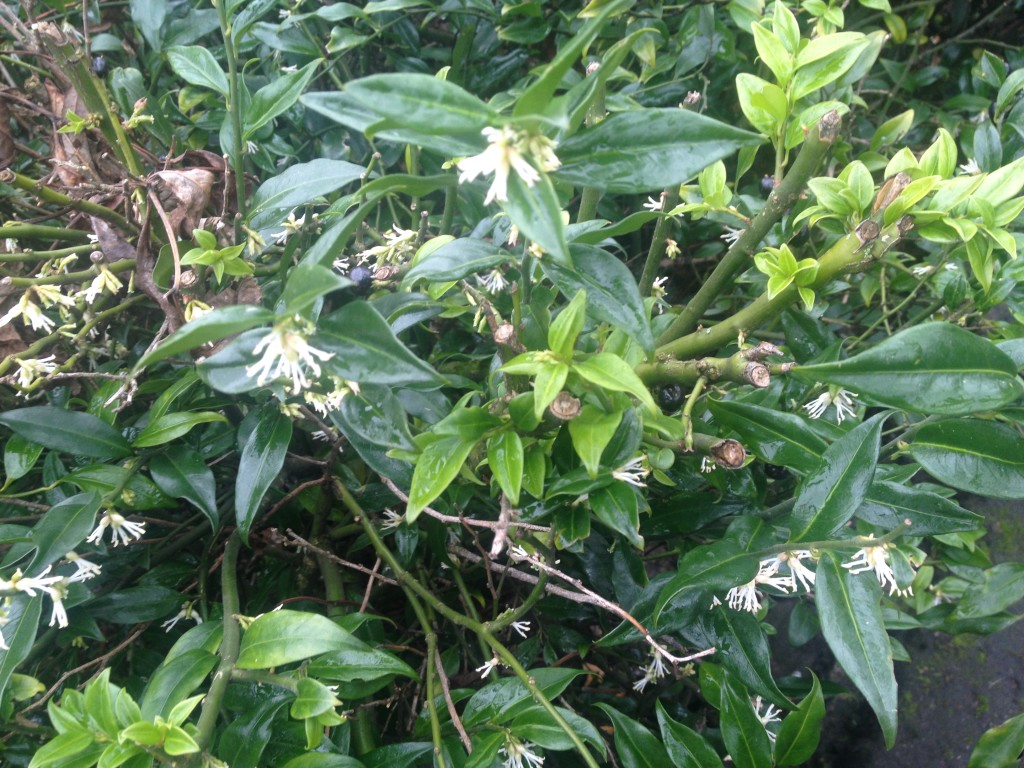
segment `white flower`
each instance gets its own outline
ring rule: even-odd
[[[477,276],[478,283],[484,287],[489,293],[494,294],[502,292],[508,287],[509,283],[500,270],[494,269],[489,272],[486,276],[482,277]]]
[[[849,562],[842,563],[842,567],[847,568],[852,575],[868,571],[873,571],[882,587],[885,588],[888,584],[890,597],[894,594],[905,597],[912,596],[913,592],[910,586],[904,589],[900,589],[895,579],[895,575],[889,562],[888,543],[880,546],[870,546],[860,549]],[[867,538],[874,538],[872,534]]]
[[[702,473],[711,473],[717,468],[717,464],[714,460],[707,456],[702,456],[701,462],[700,469]]]
[[[737,229],[726,226],[725,228],[726,232],[719,237],[731,246],[735,244],[743,234],[744,229]]]
[[[682,253],[677,241],[671,238],[666,238],[666,244],[665,257],[669,259],[674,259]]]
[[[815,559],[809,550],[795,550],[778,554],[777,559],[788,566],[792,580],[792,591],[797,592],[797,583],[803,586],[805,591],[810,592],[816,577],[815,572],[809,569],[800,561],[804,559]]]
[[[320,376],[321,369],[317,360],[324,361],[332,358],[333,354],[316,349],[308,344],[303,335],[292,329],[288,323],[279,323],[272,328],[254,348],[253,353],[257,355],[262,354],[262,359],[246,368],[246,374],[251,377],[255,375],[257,385],[265,385],[271,381],[283,377],[291,380],[293,393],[297,393],[308,387],[310,382],[306,375],[305,367],[315,376]]]
[[[69,583],[84,581],[100,575],[101,571],[101,566],[92,562],[72,551],[66,554],[64,559],[76,566],[76,572],[68,578]]]
[[[74,306],[74,299],[63,294],[58,286],[52,285],[36,285],[31,288],[42,303],[44,307],[48,308],[56,305],[68,307]]]
[[[461,172],[459,178],[460,183],[470,182],[482,175],[494,174],[494,179],[484,200],[485,206],[495,200],[503,202],[507,200],[507,187],[510,171],[514,171],[526,185],[532,187],[540,178],[538,171],[526,160],[521,151],[522,136],[510,127],[506,126],[500,129],[485,127],[482,132],[489,142],[488,147],[481,153],[458,161],[457,165]]]
[[[539,756],[532,751],[529,742],[522,742],[508,735],[506,744],[499,750],[507,756],[503,763],[503,768],[536,768],[543,766],[544,758]]]
[[[0,579],[0,591],[17,591],[25,593],[31,597],[35,597],[38,591],[51,594],[54,589],[53,585],[64,580],[63,576],[47,576],[53,566],[48,566],[37,577],[25,577],[20,568],[13,573],[10,580]]]
[[[980,173],[981,170],[975,158],[969,158],[967,163],[958,166],[964,174],[972,175]]]
[[[776,734],[767,729],[768,724],[774,722],[781,722],[780,714],[781,710],[772,704],[768,704],[764,712],[761,712],[761,708],[764,703],[759,695],[754,700],[755,713],[762,724],[765,728],[770,741],[774,743],[776,739]]]
[[[508,554],[511,559],[516,562],[523,560],[530,560],[532,555],[521,545],[514,545],[508,549]]]
[[[922,264],[912,268],[911,273],[915,276],[922,277],[931,273],[935,268],[931,265],[926,264]]]
[[[66,610],[63,604],[63,600],[66,596],[68,580],[61,578],[60,583],[56,583],[49,588],[48,592],[51,598],[52,606],[51,617],[48,626],[52,627],[55,623],[61,628],[66,628],[69,622]]]
[[[404,515],[397,513],[391,509],[384,509],[384,520],[381,524],[381,528],[385,530],[399,528],[404,522]]]
[[[97,527],[85,540],[89,543],[99,544],[102,540],[104,531],[107,527],[111,528],[112,546],[131,543],[133,539],[141,539],[145,532],[145,524],[129,521],[117,512],[108,511],[101,519]]]
[[[339,257],[332,262],[332,267],[343,274],[348,272],[350,268],[350,261],[349,257]]]
[[[186,323],[191,322],[208,314],[212,311],[212,307],[199,299],[192,299],[188,301],[184,310],[184,318]]]
[[[632,686],[634,691],[642,693],[648,684],[655,682],[655,678],[652,674],[649,668],[643,668],[644,673]]]
[[[82,294],[86,303],[91,305],[100,294],[105,291],[113,294],[117,294],[123,286],[123,283],[111,272],[106,265],[101,264],[99,268],[99,272],[90,285]]]
[[[529,631],[531,622],[527,621],[516,621],[511,624],[512,629],[518,633],[521,637],[526,638]]]
[[[491,659],[487,661],[482,665],[476,668],[475,671],[480,672],[482,679],[486,679],[492,670],[496,668],[500,665],[500,661],[497,655],[493,655]]]
[[[756,613],[761,607],[758,585],[767,585],[785,592],[795,588],[793,578],[776,576],[780,563],[779,559],[774,557],[760,562],[758,572],[750,582],[730,589],[726,595],[726,599],[730,608]]]
[[[855,416],[855,404],[852,398],[858,396],[856,393],[841,389],[831,388],[803,407],[811,419],[818,419],[824,414],[830,405],[835,407],[837,423],[841,424],[845,418]]]
[[[55,361],[55,356],[51,355],[45,358],[24,360],[14,359],[20,369],[18,373],[18,382],[20,387],[24,389],[27,388],[38,378],[48,375],[56,370],[57,365],[51,361]]]
[[[40,307],[31,300],[31,289],[24,293],[18,303],[7,312],[0,320],[0,327],[8,324],[15,318],[20,316],[24,325],[30,325],[33,330],[42,331],[49,333],[54,327],[54,322],[44,315]]]
[[[650,469],[644,466],[645,456],[641,455],[632,459],[612,472],[614,478],[639,488],[646,487],[645,479],[650,473]]]
[[[160,625],[165,628],[165,632],[169,632],[181,619],[193,619],[197,625],[204,623],[202,619],[194,609],[194,601],[190,601],[183,604],[181,609],[175,616]]]
[[[276,244],[284,244],[291,236],[300,232],[305,223],[305,216],[300,216],[297,220],[293,210],[289,214],[287,219],[282,225],[285,229],[272,235]]]
[[[659,212],[663,210],[664,198],[655,198],[649,196],[647,201],[642,207],[653,212]]]

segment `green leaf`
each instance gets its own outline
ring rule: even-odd
[[[913,327],[898,333],[869,350],[843,361],[796,367],[792,373],[805,381],[816,381],[843,386],[876,403],[924,414],[963,415],[997,408],[1019,398],[1024,391],[1013,361],[991,342],[951,324],[936,322]]]
[[[723,762],[714,749],[702,736],[681,723],[675,721],[669,717],[659,699],[656,704],[658,721],[664,745],[674,768],[723,768]]]
[[[739,584],[745,584],[756,576],[758,560],[729,540],[723,539],[710,544],[699,546],[691,550],[681,559],[675,576],[667,582],[660,592],[653,615],[656,623],[660,620],[661,614],[669,604],[693,597],[699,603],[706,597],[700,608],[705,611],[713,593],[727,590]]]
[[[505,430],[493,436],[487,441],[487,450],[488,464],[495,479],[501,489],[513,506],[518,506],[524,471],[524,451],[521,438],[515,431]]]
[[[342,703],[327,686],[320,682],[311,678],[306,677],[299,680],[297,695],[290,708],[290,716],[294,719],[301,720],[311,717],[316,717],[325,712],[330,711]]]
[[[415,680],[419,679],[417,672],[396,656],[386,651],[373,647],[350,635],[343,645],[343,649],[324,654],[311,661],[308,667],[309,674],[317,678],[340,683],[348,683],[356,681],[372,681],[392,678],[399,675]]]
[[[771,744],[765,728],[758,718],[757,714],[746,690],[741,690],[738,683],[726,676],[721,699],[721,725],[722,737],[736,768],[772,768]]]
[[[567,423],[575,451],[582,461],[591,478],[596,478],[600,470],[600,462],[602,453],[613,437],[624,414],[620,411],[608,413],[593,405],[585,404],[577,416]]]
[[[1001,563],[984,571],[980,580],[972,584],[964,593],[953,614],[955,619],[967,619],[984,617],[996,614],[1010,607],[1024,597],[1024,563]]]
[[[168,730],[163,743],[163,750],[169,755],[174,756],[186,754],[193,754],[202,750],[195,741],[188,733],[178,726],[172,726]]]
[[[643,550],[644,540],[639,531],[639,506],[637,494],[627,483],[614,483],[589,493],[589,501],[595,518],[610,529],[620,534],[634,547]]]
[[[5,606],[7,622],[3,628],[3,638],[8,647],[6,651],[0,650],[0,694],[3,694],[14,671],[27,657],[35,640],[41,614],[43,599],[41,595],[31,598],[23,594],[15,594],[10,599],[10,604]]]
[[[96,744],[94,734],[84,729],[80,730],[76,729],[67,731],[59,734],[43,746],[33,755],[29,768],[65,768],[65,766],[92,766],[103,750],[101,745]]]
[[[748,121],[763,135],[773,137],[778,135],[788,115],[789,104],[785,94],[778,86],[749,73],[741,73],[736,76],[737,92],[741,109]]]
[[[2,566],[8,566],[19,562],[31,552],[35,552],[30,562],[21,566],[27,574],[37,576],[41,571],[59,560],[82,543],[93,529],[101,498],[98,493],[90,491],[65,498],[55,504],[43,515],[30,532],[27,541],[14,543],[4,556]]]
[[[431,366],[414,355],[394,334],[383,317],[366,301],[352,301],[320,321],[317,334],[312,342],[318,348],[335,355],[321,365],[325,370],[342,378],[364,383],[431,389],[441,386],[445,381]]]
[[[352,757],[320,752],[302,754],[290,760],[284,764],[283,768],[365,768],[364,763]]]
[[[276,610],[258,617],[244,632],[236,665],[239,669],[265,669],[276,667],[344,648],[350,634],[328,618],[317,614],[288,610]]]
[[[200,412],[182,412],[167,414],[159,417],[150,422],[135,439],[131,445],[136,448],[152,447],[170,442],[188,433],[193,427],[203,423],[220,422],[227,422],[226,417],[219,413],[207,411]]]
[[[801,702],[797,708],[783,719],[775,744],[775,756],[776,764],[782,766],[796,766],[801,765],[811,758],[818,746],[821,733],[821,726],[825,713],[825,708],[821,685],[812,671],[812,687],[810,692]]]
[[[990,729],[983,734],[970,756],[968,768],[1016,768],[1024,748],[1024,713],[1021,713]]]
[[[583,328],[585,319],[586,293],[581,289],[551,323],[548,330],[548,347],[564,360],[572,360],[576,341]]]
[[[793,705],[777,686],[771,674],[771,664],[767,637],[760,621],[752,613],[721,609],[701,618],[708,638],[712,644],[720,648],[720,653],[716,658],[736,680],[746,686],[751,692],[780,707],[789,708]]]
[[[175,73],[190,84],[211,89],[217,92],[225,98],[229,98],[229,87],[227,77],[214,57],[206,47],[194,45],[192,46],[175,46],[166,50],[168,61]]]
[[[823,636],[846,674],[861,692],[875,713],[881,726],[887,748],[891,749],[895,742],[897,726],[897,684],[894,676],[891,644],[886,632],[879,603],[880,589],[878,582],[871,573],[852,574],[842,566],[836,553],[826,550],[820,557],[816,570],[815,595]]]
[[[515,173],[511,173],[508,179],[507,198],[503,205],[511,220],[519,229],[523,235],[532,240],[542,248],[549,259],[568,267],[571,261],[567,244],[561,205],[550,179],[542,172],[540,180],[530,186]]]
[[[595,705],[608,715],[614,727],[614,739],[615,747],[623,768],[665,768],[670,762],[666,749],[654,734],[641,724],[621,713],[611,705],[601,702]]]
[[[734,430],[739,436],[747,449],[768,463],[788,467],[802,474],[810,472],[819,466],[828,444],[802,417],[770,408],[732,400],[711,400],[708,405],[716,421]]]
[[[270,311],[254,305],[242,304],[214,309],[209,313],[184,325],[154,349],[143,356],[136,364],[133,370],[133,375],[137,374],[153,362],[185,352],[207,343],[218,341],[227,337],[269,322],[274,319],[274,313]]]
[[[315,263],[303,261],[293,268],[289,274],[281,299],[285,312],[290,315],[302,313],[316,302],[321,297],[333,291],[354,285],[353,281],[346,277],[340,275],[335,271]]]
[[[633,395],[652,413],[659,413],[658,409],[648,389],[633,369],[620,356],[607,352],[599,352],[573,365],[573,371],[586,381],[608,390],[626,392]]]
[[[489,683],[474,694],[467,703],[463,716],[463,722],[468,728],[485,723],[504,724],[535,705],[533,695],[518,678],[505,678]],[[546,667],[528,670],[528,674],[533,678],[540,689],[548,699],[556,699],[575,678],[586,673],[580,670]]]
[[[1000,423],[971,419],[959,419],[927,423],[915,432],[910,447],[910,455],[930,474],[942,482],[955,488],[973,493],[1000,498],[1017,499],[1024,498],[1024,444],[1018,431]]]
[[[892,530],[906,521],[910,522],[910,536],[937,535],[962,531],[972,531],[982,529],[984,518],[961,507],[950,499],[914,486],[908,487],[894,482],[874,481],[856,514],[858,518],[887,530]]]
[[[170,714],[172,709],[199,687],[218,663],[218,656],[203,649],[192,649],[162,664],[150,678],[140,702],[141,717],[152,722],[158,716],[166,719]]]
[[[235,508],[238,530],[243,539],[247,539],[250,528],[255,521],[261,502],[270,486],[279,475],[292,437],[292,421],[273,404],[265,405],[258,413],[255,425],[241,449],[235,487]]]
[[[794,58],[788,50],[782,40],[761,24],[754,24],[751,28],[759,57],[775,76],[776,80],[780,86],[785,87],[792,76],[794,67]],[[780,4],[776,4],[776,10]]]
[[[554,400],[562,390],[569,373],[569,366],[563,363],[545,364],[537,373],[534,382],[534,416],[539,421],[543,417],[544,411]]]
[[[141,511],[171,507],[173,503],[155,484],[142,474],[135,472],[132,468],[115,464],[94,464],[77,469],[61,478],[61,482],[71,483],[86,491],[95,491],[105,496],[110,494],[118,505],[130,510]]]
[[[871,40],[859,32],[839,32],[812,39],[797,55],[797,71],[793,79],[792,100],[797,101],[842,77],[857,61],[860,56],[871,44]]]
[[[295,72],[278,77],[257,91],[253,96],[243,120],[243,141],[249,139],[259,129],[286,111],[297,102],[316,72],[322,60],[314,60]]]
[[[403,280],[403,287],[411,287],[418,279],[424,279],[430,282],[447,282],[462,279],[512,261],[514,256],[489,242],[474,238],[459,238],[446,243],[415,261]]]
[[[421,512],[442,493],[455,478],[478,441],[477,437],[468,440],[458,436],[446,436],[427,445],[415,463],[406,514],[407,523],[413,523]]]
[[[175,498],[182,498],[190,502],[206,516],[213,530],[219,529],[219,516],[216,503],[216,486],[213,473],[195,450],[179,445],[173,450],[159,453],[152,456],[149,463],[149,472],[155,484],[166,494]]]
[[[759,144],[763,137],[692,111],[668,108],[631,110],[614,114],[598,124],[568,139],[559,146],[558,155],[562,164],[554,174],[555,178],[581,186],[595,187],[616,193],[639,194],[678,185],[694,177],[702,169],[733,154],[742,147]]]
[[[33,406],[0,413],[0,423],[24,438],[50,449],[72,454],[97,458],[121,458],[131,454],[131,449],[127,441],[118,431],[92,414],[67,410],[52,406]]]
[[[804,479],[789,518],[792,542],[825,540],[848,522],[858,510],[872,482],[878,458],[881,429],[887,415],[883,413],[875,416],[859,425],[834,443],[826,450],[819,468]]]
[[[284,219],[288,212],[298,206],[319,200],[344,186],[362,178],[366,171],[363,167],[346,161],[320,158],[309,162],[292,165],[280,174],[267,180],[253,194],[250,211],[250,226],[255,229],[264,229],[278,225]]]
[[[635,280],[629,269],[617,258],[603,249],[575,242],[570,248],[574,269],[543,259],[541,263],[545,273],[565,296],[575,296],[580,289],[586,290],[588,313],[595,319],[622,330],[648,352],[653,351],[654,341],[647,314]]]
[[[4,487],[27,474],[35,464],[45,447],[18,434],[14,434],[6,442],[4,446],[4,465],[6,477]]]
[[[509,727],[512,733],[521,739],[532,743],[549,750],[566,751],[574,749],[574,744],[563,729],[554,721],[549,713],[538,703],[514,717]],[[585,741],[593,745],[603,756],[606,750],[604,741],[594,724],[577,714],[562,707],[555,708],[569,725],[573,731]],[[487,768],[492,768],[490,762],[482,764]]]

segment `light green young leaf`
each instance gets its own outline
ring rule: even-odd
[[[608,390],[626,392],[635,396],[652,412],[659,412],[649,391],[637,374],[621,357],[611,353],[601,352],[593,355],[585,360],[575,363],[573,367],[574,372],[586,381]]]
[[[574,448],[587,470],[591,478],[596,478],[600,469],[601,455],[613,437],[623,415],[621,411],[607,413],[593,405],[585,404],[577,416],[568,422],[568,427]]]
[[[548,331],[548,346],[557,355],[564,360],[571,360],[576,341],[584,326],[586,305],[586,293],[584,289],[580,289],[569,304],[564,308],[552,322]]]
[[[166,54],[171,67],[175,72],[187,82],[193,85],[209,88],[215,91],[225,98],[229,97],[229,89],[227,77],[219,64],[207,48],[196,45],[167,48]]]

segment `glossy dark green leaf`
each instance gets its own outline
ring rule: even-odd
[[[796,710],[788,714],[783,720],[776,739],[775,752],[776,764],[782,766],[795,766],[802,765],[811,758],[818,746],[821,734],[821,725],[825,715],[825,706],[821,686],[816,676],[811,671],[812,681],[812,688],[808,695],[801,701]]]
[[[115,464],[92,464],[73,471],[62,478],[62,482],[74,484],[84,491],[96,491],[105,496],[111,494],[118,493],[113,498],[115,504],[129,511],[145,511],[173,506],[172,500],[161,491],[149,478],[129,468]]]
[[[824,551],[820,557],[816,570],[815,595],[823,636],[846,674],[864,696],[879,721],[887,748],[891,748],[895,742],[897,727],[897,685],[894,675],[891,645],[885,630],[879,602],[881,594],[879,583],[872,573],[852,574],[841,566],[840,557],[831,551]]]
[[[330,689],[322,683],[306,676],[298,681],[298,689],[296,697],[291,705],[289,714],[294,719],[301,720],[311,717],[315,717],[332,710],[341,703]]]
[[[990,729],[983,734],[971,754],[967,768],[1017,768],[1021,755],[1024,751],[1024,713],[1021,713]]]
[[[988,496],[1013,499],[1024,498],[1024,442],[1017,430],[997,422],[967,419],[958,419],[928,423],[915,432],[910,447],[910,454],[927,472],[940,481],[957,489]]]
[[[131,449],[126,439],[115,429],[91,414],[49,406],[32,406],[0,413],[0,423],[26,439],[50,449],[72,454],[98,458],[121,458],[131,454]]]
[[[167,718],[173,708],[185,699],[197,689],[217,665],[218,657],[214,654],[202,649],[193,649],[171,659],[159,667],[150,679],[140,702],[142,717],[151,721],[158,716]]]
[[[589,404],[583,406],[578,415],[567,424],[575,450],[592,478],[596,478],[600,470],[600,460],[605,448],[612,439],[623,416],[621,411],[607,413],[596,406]]]
[[[762,143],[762,136],[713,119],[689,110],[667,108],[623,111],[568,139],[559,146],[558,154],[562,164],[555,177],[582,186],[596,187],[618,193],[645,193],[681,184],[712,163],[730,156],[742,147]]]
[[[234,714],[230,722],[219,734],[217,756],[233,768],[257,768],[260,764],[260,758],[275,733],[274,722],[279,713],[290,701],[293,695],[287,691],[265,685],[259,697],[255,697],[240,711]]]
[[[353,301],[321,320],[313,345],[335,356],[321,364],[325,371],[355,382],[432,389],[444,384],[444,380],[428,364],[417,357],[394,335],[384,318],[366,301]]]
[[[546,258],[566,267],[571,265],[560,201],[549,178],[542,174],[539,181],[529,186],[514,172],[508,178],[507,199],[503,205],[511,220],[519,229],[522,234],[543,248]]]
[[[771,768],[772,764],[771,743],[764,726],[760,721],[748,693],[742,685],[727,675],[722,689],[721,704],[721,721],[720,726],[723,740],[736,768]]]
[[[361,757],[361,762],[368,768],[409,768],[420,765],[427,765],[421,761],[433,751],[433,744],[429,742],[407,742],[388,745],[374,750]]]
[[[219,526],[219,516],[216,504],[216,486],[213,473],[195,450],[184,446],[178,446],[173,450],[165,451],[154,455],[149,461],[149,469],[152,479],[163,492],[172,497],[185,499],[191,503],[207,517],[213,530],[217,530]]]
[[[831,445],[824,454],[821,465],[804,479],[788,520],[792,542],[824,540],[848,522],[858,510],[872,482],[877,464],[881,429],[887,414],[879,414],[859,425]]]
[[[143,585],[118,590],[95,599],[89,605],[89,610],[93,618],[121,625],[133,624],[170,618],[180,610],[182,599],[181,592],[157,585]]]
[[[261,388],[256,382],[256,377],[248,374],[247,369],[261,358],[252,352],[269,331],[263,328],[246,331],[229,341],[213,355],[198,362],[195,369],[199,378],[210,387],[223,393],[238,394],[252,391]]]
[[[217,421],[226,422],[226,417],[219,413],[207,411],[198,412],[181,412],[165,414],[153,420],[141,431],[132,444],[134,448],[152,447],[165,444],[185,435],[194,427],[200,424],[209,423]]]
[[[722,760],[714,749],[702,736],[681,723],[677,722],[670,718],[659,699],[657,703],[657,717],[664,745],[674,768],[723,768]]]
[[[717,647],[716,660],[726,668],[734,679],[747,687],[752,695],[758,695],[778,707],[791,708],[792,704],[777,686],[771,674],[771,662],[767,637],[763,626],[752,613],[729,610],[723,607],[702,618],[709,647]]]
[[[361,178],[365,174],[366,168],[347,161],[319,158],[308,162],[295,164],[264,182],[253,194],[250,211],[250,226],[255,229],[265,229],[280,224],[291,210],[299,206],[316,201]]]
[[[448,486],[458,474],[464,462],[477,443],[477,438],[467,440],[457,436],[446,436],[428,445],[419,456],[414,468],[406,513],[407,522],[412,523],[427,506],[431,504]]]
[[[346,683],[356,681],[370,681],[401,676],[411,679],[419,679],[416,671],[392,653],[372,646],[350,635],[340,643],[341,648],[318,656],[309,663],[308,667],[310,675],[332,682]]]
[[[532,694],[518,678],[504,678],[487,684],[473,695],[467,703],[463,715],[463,722],[468,727],[488,722],[501,725],[531,707],[534,703]],[[576,677],[585,673],[579,670],[560,668],[540,668],[527,671],[548,699],[557,698]]]
[[[310,307],[321,297],[333,291],[354,285],[353,281],[333,270],[313,262],[302,261],[290,271],[281,299],[285,312],[292,315],[301,313]]]
[[[595,705],[608,715],[614,727],[614,743],[622,768],[664,768],[670,764],[668,753],[658,738],[649,730],[638,722],[621,713],[611,705],[602,702]]]
[[[263,407],[257,417],[255,426],[241,449],[235,487],[235,504],[236,522],[240,535],[246,539],[265,495],[280,472],[291,440],[293,424],[273,403]]]
[[[761,406],[730,400],[719,400],[711,399],[708,404],[716,421],[733,430],[738,434],[746,449],[769,463],[788,467],[802,474],[810,472],[819,466],[828,445],[800,416]]]
[[[509,726],[512,732],[521,739],[549,750],[568,751],[574,749],[574,744],[562,728],[554,721],[549,713],[540,704],[535,704],[514,718]],[[605,750],[604,741],[594,724],[577,714],[562,707],[555,708],[570,726],[573,731],[603,755]]]
[[[332,413],[332,419],[339,424],[347,436],[357,434],[368,441],[386,448],[399,448],[410,451],[417,450],[408,427],[406,414],[400,402],[389,387],[370,384],[361,386],[359,393],[351,393],[344,398],[339,409]]]
[[[513,506],[518,506],[524,470],[524,451],[522,441],[518,433],[511,430],[505,430],[493,436],[488,440],[487,447],[488,464],[497,483]]]
[[[920,413],[959,416],[998,408],[1019,398],[1024,392],[1014,361],[991,342],[953,324],[936,322],[913,327],[896,334],[873,348],[846,360],[794,368],[793,374],[806,381],[821,382],[843,386],[874,403]]]
[[[856,514],[858,518],[887,530],[892,530],[906,521],[910,521],[909,535],[917,536],[977,530],[982,527],[985,518],[961,507],[952,500],[914,486],[908,486],[886,481],[873,482]]]
[[[14,671],[28,655],[35,640],[42,609],[43,595],[37,595],[34,599],[22,594],[17,594],[10,597],[11,603],[5,607],[7,622],[3,628],[4,641],[8,646],[7,650],[0,650],[0,694],[4,693]]]
[[[268,669],[341,649],[345,646],[350,634],[328,618],[318,614],[287,610],[279,610],[264,614],[255,620],[244,632],[236,666],[241,669]]]
[[[211,89],[215,91],[225,98],[229,96],[229,91],[227,77],[212,53],[205,47],[196,45],[171,47],[166,50],[166,56],[171,67],[177,75],[190,84]]]
[[[979,581],[971,584],[965,592],[953,615],[954,619],[970,619],[984,617],[996,614],[1012,606],[1024,597],[1024,563],[1001,563],[983,571]]]
[[[596,320],[609,323],[613,327],[623,330],[646,351],[653,350],[654,342],[647,315],[635,279],[627,267],[617,258],[603,249],[577,243],[570,246],[573,268],[547,261],[541,261],[545,272],[565,296],[574,296],[581,289],[586,291],[588,312]]]
[[[590,504],[596,519],[612,530],[620,534],[634,547],[642,549],[645,541],[639,532],[639,505],[637,495],[632,487],[624,483],[614,483],[591,493],[589,497]]]
[[[745,584],[753,579],[757,572],[758,561],[732,541],[723,539],[710,544],[698,546],[689,552],[681,559],[675,576],[666,584],[658,598],[654,613],[656,623],[667,606],[691,592],[700,602],[705,596],[704,608],[710,605],[712,593],[723,592],[737,585]]]
[[[58,561],[84,541],[94,527],[96,514],[99,509],[101,499],[100,494],[90,491],[65,498],[52,506],[33,527],[27,541],[14,543],[4,556],[2,566],[18,563],[27,575],[37,576],[47,567]],[[34,554],[28,563],[20,562],[34,550]]]
[[[415,262],[403,279],[403,286],[412,286],[419,278],[432,282],[444,282],[462,279],[493,268],[513,260],[513,255],[491,243],[477,238],[459,238],[444,244]]]
[[[42,445],[27,439],[19,434],[14,434],[5,442],[4,450],[5,486],[27,474],[35,464],[44,449]]]
[[[252,97],[243,120],[243,140],[247,140],[260,128],[289,109],[296,103],[308,84],[314,76],[321,60],[314,60],[295,72],[282,74],[258,90]]]
[[[210,342],[215,342],[227,337],[269,322],[273,320],[274,314],[270,311],[254,305],[242,304],[218,308],[184,325],[155,348],[143,356],[136,364],[134,371],[139,372],[153,362],[185,352]]]
[[[284,764],[283,768],[365,768],[364,763],[353,757],[335,754],[319,752],[312,752],[295,757]]]

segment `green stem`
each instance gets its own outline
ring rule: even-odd
[[[204,750],[210,746],[215,730],[220,708],[237,661],[240,646],[241,632],[236,616],[239,612],[239,602],[237,580],[237,562],[241,541],[236,530],[226,542],[222,567],[223,638],[220,647],[220,662],[203,703],[196,729],[195,742]]]
[[[700,319],[711,305],[731,284],[737,274],[749,265],[750,260],[769,231],[800,196],[809,180],[838,136],[840,121],[839,114],[833,111],[825,115],[809,133],[796,159],[783,180],[770,194],[765,206],[742,233],[695,295],[659,338],[658,343],[664,345],[694,331]]]
[[[85,231],[52,226],[16,223],[12,222],[0,227],[0,238],[8,238],[18,240],[25,239],[48,240],[69,240],[87,241],[89,236]]]
[[[702,379],[710,381],[728,381],[762,387],[768,385],[767,369],[763,364],[745,358],[741,352],[726,358],[705,358],[686,360],[665,359],[650,363],[641,363],[634,370],[646,385],[673,383],[692,386]]]
[[[298,693],[298,678],[273,674],[260,670],[248,670],[232,669],[230,675],[232,681],[254,682],[261,685],[266,684],[273,685],[287,690],[293,693]]]
[[[639,288],[641,296],[650,296],[661,261],[667,251],[667,240],[672,224],[673,217],[664,214],[657,223],[639,282]],[[679,197],[678,188],[673,189],[666,189],[661,196],[662,206],[661,210],[666,212],[672,210],[678,203]]]
[[[4,278],[5,283],[12,286],[26,288],[37,285],[59,285],[79,283],[89,280],[99,274],[101,268],[97,265],[85,270],[41,277],[12,277]],[[134,269],[136,263],[134,259],[123,259],[106,264],[109,271],[116,274]]]
[[[64,248],[45,251],[26,250],[15,253],[0,254],[0,263],[28,263],[60,258],[72,255],[87,254],[96,248],[92,243]]]
[[[43,202],[73,209],[94,216],[107,222],[126,232],[134,233],[138,231],[137,227],[119,214],[109,208],[87,200],[77,199],[56,191],[28,177],[8,169],[0,174],[0,182],[4,182],[33,195]]]
[[[240,110],[240,94],[238,81],[237,60],[231,21],[228,17],[227,0],[216,0],[214,4],[217,10],[220,27],[225,47],[225,51],[228,67],[228,84],[229,90],[227,107],[230,123],[234,153],[229,156],[235,181],[236,204],[242,222],[246,217],[247,205],[245,186],[245,167],[242,125],[242,116]]]

